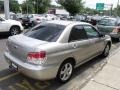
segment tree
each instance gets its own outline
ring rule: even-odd
[[[120,5],[118,5],[117,8],[116,7],[113,11],[116,16],[120,16]]]
[[[25,11],[32,12],[33,13],[34,12],[40,14],[45,13],[48,9],[49,5],[50,7],[50,1],[52,0],[27,0],[27,2],[25,2],[20,6],[22,6],[22,10]]]
[[[50,7],[50,1],[52,0],[33,0],[35,5],[35,12],[39,14],[45,13],[48,9],[49,5]]]
[[[77,14],[83,10],[83,4],[82,0],[57,0],[57,2],[63,6],[71,15],[76,15]]]
[[[35,13],[35,9],[34,6],[31,1],[26,1],[28,2],[24,1],[21,5],[22,13],[26,14],[27,13]]]
[[[84,8],[83,12],[87,14],[93,15],[98,14],[99,14],[99,11],[95,10],[97,9],[92,9],[87,7],[85,8]]]
[[[10,11],[11,11],[16,13],[20,11],[20,6],[17,0],[10,0],[9,3],[10,7]]]

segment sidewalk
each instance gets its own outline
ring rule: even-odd
[[[117,53],[109,58],[107,63],[105,67],[104,65],[104,68],[99,72],[95,75],[96,76],[92,78],[94,79],[92,79],[80,90],[120,90],[120,49]]]

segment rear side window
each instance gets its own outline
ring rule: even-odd
[[[58,39],[65,28],[66,27],[62,25],[52,24],[48,24],[50,23],[46,24],[42,24],[36,27],[31,30],[24,33],[26,36],[41,40],[45,41],[54,42],[58,40],[56,39]]]
[[[87,37],[86,33],[83,28],[82,26],[76,25],[78,26],[74,26],[71,31],[69,39],[69,42],[73,41],[77,41],[85,39],[87,39]]]

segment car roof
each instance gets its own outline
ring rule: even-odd
[[[80,24],[91,25],[91,24],[83,22],[73,21],[69,21],[65,20],[67,21],[63,20],[54,20],[50,21],[46,21],[49,23],[58,24],[68,26],[66,25],[75,24]]]

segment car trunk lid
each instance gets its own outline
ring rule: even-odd
[[[21,35],[14,36],[10,38],[9,37],[8,43],[8,47],[10,54],[24,62],[26,62],[27,56],[28,53],[31,52],[35,52],[37,46],[45,44],[49,43],[48,42],[35,39],[25,36],[21,34]]]

